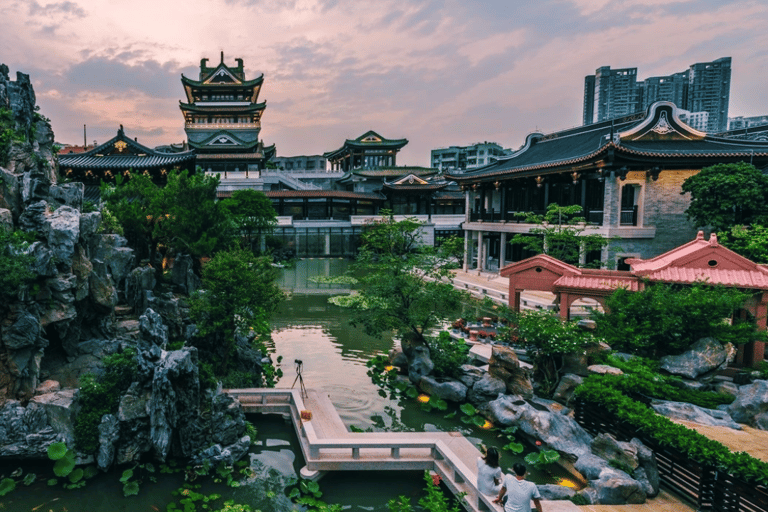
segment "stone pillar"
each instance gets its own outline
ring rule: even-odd
[[[325,234],[325,254],[326,256],[330,256],[331,252],[331,237],[330,232]]]
[[[569,320],[570,304],[569,305],[570,298],[569,293],[561,292],[559,294],[560,299],[559,304],[560,309],[559,314],[562,320]]]
[[[477,245],[477,271],[482,272],[484,268],[484,247],[483,232],[478,230],[477,235],[478,240]]]
[[[499,271],[506,265],[505,256],[506,248],[506,244],[507,240],[506,239],[507,233],[501,231],[500,236],[500,243],[499,266]]]
[[[604,207],[603,226],[618,226],[619,220],[620,204],[620,200],[618,180],[612,171],[605,179]]]
[[[469,240],[470,232],[466,230],[464,232],[464,239],[463,262],[463,266],[462,268],[465,273],[468,269],[468,262],[471,258],[471,254],[469,254]]]

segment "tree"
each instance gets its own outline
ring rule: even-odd
[[[664,284],[653,284],[638,292],[630,292],[623,288],[617,289],[606,301],[606,313],[593,312],[597,326],[596,333],[615,349],[654,358],[669,354],[679,354],[700,338],[713,337],[724,343],[742,344],[765,337],[765,333],[757,332],[755,324],[750,322],[727,322],[749,297],[749,294],[737,290],[698,283],[692,286],[680,288]]]
[[[135,172],[127,181],[118,175],[115,186],[102,185],[102,196],[109,211],[118,219],[131,246],[137,248],[139,258],[148,258],[152,263],[160,249],[171,253],[180,252],[188,253],[196,259],[212,254],[231,245],[234,233],[232,221],[227,212],[216,200],[216,191],[219,181],[218,176],[208,176],[201,173],[190,176],[187,171],[171,171],[165,186],[156,185],[149,176]]]
[[[540,227],[530,229],[529,233],[517,234],[511,238],[510,243],[522,245],[526,249],[538,254],[543,253],[565,262],[575,265],[580,266],[580,255],[582,251],[586,253],[602,249],[609,241],[601,235],[585,233],[590,227],[581,215],[582,207],[578,205],[563,206],[553,203],[547,206],[547,212],[543,215],[538,215],[531,212],[515,214],[526,223],[536,224]]]
[[[251,189],[233,191],[232,197],[223,200],[222,204],[231,215],[241,234],[245,234],[247,242],[247,247],[253,249],[253,242],[252,237],[255,233],[257,242],[261,240],[261,236],[265,234],[271,234],[276,224],[277,215],[269,198],[262,192]]]
[[[687,216],[699,226],[712,226],[715,231],[728,231],[735,225],[768,224],[768,177],[752,165],[742,162],[731,164],[719,164],[702,169],[699,173],[686,179],[682,186],[682,194],[691,193],[691,203],[686,212]]]
[[[749,226],[736,225],[731,227],[729,231],[718,232],[718,242],[724,246],[745,257],[754,262],[764,264],[768,263],[768,227],[757,224],[753,224]]]
[[[215,362],[219,374],[225,371],[235,347],[235,339],[237,335],[247,336],[252,333],[256,335],[257,343],[270,334],[269,318],[284,296],[275,283],[277,273],[269,258],[254,256],[250,251],[239,249],[218,252],[202,269],[202,288],[190,297],[190,314],[199,331],[200,335],[195,343],[203,352],[211,355]]]
[[[427,334],[444,320],[458,313],[467,297],[465,293],[454,288],[450,281],[450,269],[455,261],[437,249],[421,245],[421,224],[413,219],[396,220],[390,211],[383,211],[384,217],[368,225],[361,237],[361,248],[352,267],[361,287],[358,294],[351,296],[346,302],[353,310],[353,325],[361,325],[367,334],[375,336],[393,333],[414,344],[427,344]]]

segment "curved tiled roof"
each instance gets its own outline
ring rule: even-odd
[[[384,196],[378,194],[354,192],[350,191],[320,190],[281,190],[277,191],[265,191],[266,197],[275,198],[311,198],[332,197],[350,199],[377,200],[386,200]]]
[[[139,169],[162,168],[193,164],[196,158],[196,153],[192,151],[169,153],[160,152],[145,146],[132,139],[126,137],[121,127],[117,135],[108,141],[86,152],[70,154],[59,154],[59,168],[86,169]],[[116,151],[116,145],[123,145],[124,149],[121,153]]]
[[[478,169],[464,173],[448,174],[447,178],[462,183],[494,180],[501,177],[526,176],[582,169],[593,170],[598,166],[608,164],[622,165],[622,159],[629,165],[640,159],[649,159],[656,165],[684,165],[686,160],[703,166],[722,162],[725,158],[734,161],[747,159],[759,165],[768,163],[768,142],[733,139],[706,135],[687,126],[677,118],[676,107],[669,102],[659,102],[650,106],[647,113],[634,115],[545,135],[536,134],[529,136],[524,147],[507,157],[500,157],[497,161]]]

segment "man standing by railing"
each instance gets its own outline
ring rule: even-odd
[[[530,504],[532,499],[537,512],[542,512],[541,497],[537,487],[534,483],[525,480],[525,476],[527,471],[526,467],[521,463],[517,463],[513,465],[514,474],[506,474],[498,496],[493,503],[502,503],[502,500],[506,494],[507,499],[503,502],[505,512],[531,512],[531,508]]]

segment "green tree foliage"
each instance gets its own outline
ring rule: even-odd
[[[245,235],[247,248],[253,249],[253,243],[259,241],[262,235],[271,234],[276,224],[277,215],[269,198],[262,192],[250,189],[236,190],[231,197],[223,200],[222,204],[231,215],[240,233]]]
[[[269,258],[255,256],[249,251],[238,249],[218,252],[204,267],[202,274],[202,289],[197,291],[190,299],[190,314],[201,334],[196,343],[202,351],[211,355],[216,363],[216,370],[219,375],[225,371],[235,347],[235,334],[248,335],[252,332],[260,339],[269,335],[270,330],[268,319],[284,296],[276,284],[277,273]]]
[[[120,395],[125,392],[136,377],[137,368],[136,353],[135,348],[128,348],[123,352],[107,356],[104,360],[104,371],[99,377],[89,372],[81,377],[78,398],[80,409],[75,421],[75,445],[79,451],[86,453],[94,453],[98,448],[98,426],[104,414],[113,414],[117,412]]]
[[[718,242],[724,246],[745,257],[754,262],[763,264],[768,263],[768,227],[757,224],[753,224],[749,226],[736,225],[731,227],[729,231],[718,232]]]
[[[18,230],[12,230],[0,225],[0,299],[8,300],[16,296],[22,287],[30,285],[35,280],[35,274],[30,270],[35,258],[31,255],[24,255],[23,251],[28,247],[34,236]]]
[[[731,322],[726,321],[749,298],[749,294],[736,290],[699,283],[689,287],[676,287],[664,284],[654,284],[639,292],[630,292],[622,288],[615,291],[606,301],[607,313],[593,312],[597,325],[597,334],[615,349],[656,359],[666,354],[678,354],[702,337],[713,337],[724,343],[729,342],[740,344],[763,338],[764,334],[756,331],[756,326],[750,322]]]
[[[687,216],[699,226],[711,226],[717,231],[726,231],[735,225],[768,224],[768,177],[752,165],[743,162],[732,164],[719,164],[702,169],[699,173],[686,179],[682,187],[682,194],[691,193],[691,203],[686,212]]]
[[[536,224],[538,227],[530,229],[529,233],[517,234],[511,238],[510,243],[520,245],[527,250],[540,254],[546,254],[560,260],[573,265],[580,266],[580,253],[582,249],[586,253],[602,249],[609,241],[601,235],[586,233],[591,228],[581,215],[583,209],[580,205],[563,206],[553,203],[547,206],[547,212],[543,215],[538,215],[531,212],[515,214],[526,223]],[[596,262],[589,266],[600,265]]]
[[[225,208],[216,201],[216,191],[219,181],[217,176],[208,176],[201,173],[190,176],[187,171],[171,171],[165,186],[156,185],[150,177],[135,172],[127,181],[118,176],[116,186],[102,185],[102,196],[109,210],[117,219],[124,229],[124,234],[132,246],[137,249],[140,258],[152,259],[160,248],[172,253],[179,252],[187,253],[196,258],[212,255],[216,251],[228,247],[233,239],[233,225]]]
[[[449,333],[445,331],[441,331],[436,338],[430,341],[430,356],[434,366],[433,373],[439,377],[456,377],[460,376],[460,367],[467,362],[469,347],[463,339],[455,339],[451,337]]]
[[[368,226],[361,236],[361,248],[352,267],[360,283],[359,294],[353,295],[345,303],[353,309],[352,323],[363,327],[367,334],[377,336],[396,334],[417,344],[427,344],[426,333],[438,326],[444,319],[457,315],[467,295],[455,289],[449,281],[453,260],[438,249],[420,245],[420,223],[412,219],[396,220],[390,211],[384,211],[384,217]]]
[[[576,321],[564,321],[551,313],[540,311],[525,311],[516,316],[513,320],[510,337],[523,344],[534,365],[534,370],[542,394],[547,395],[551,394],[559,383],[559,373],[564,364],[564,356],[584,350],[585,345],[599,342],[594,335],[579,328]]]

